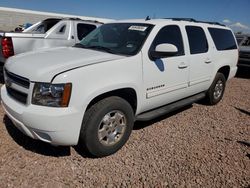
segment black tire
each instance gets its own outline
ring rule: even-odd
[[[224,93],[226,84],[226,80],[225,76],[221,73],[217,73],[213,82],[207,92],[206,101],[209,105],[214,105],[218,103],[222,98]],[[220,93],[216,93],[217,90]]]
[[[129,137],[133,128],[134,122],[134,113],[132,108],[128,102],[120,97],[112,96],[99,101],[90,107],[86,112],[84,116],[80,133],[79,143],[79,147],[86,150],[94,157],[102,157],[110,155],[114,153],[120,149],[125,144]],[[116,129],[115,125],[117,121],[112,120],[111,119],[112,113],[115,115],[119,114],[122,117],[120,121],[126,124],[125,128],[120,134],[116,132],[117,136],[113,136],[116,130],[108,131],[106,131],[110,126],[114,126],[113,129]],[[102,129],[108,134],[106,138],[100,139],[100,133]],[[109,124],[112,121],[111,125],[106,125],[105,117],[109,120]],[[115,139],[113,144],[108,143],[110,138]],[[109,127],[104,129],[104,126]],[[111,118],[107,118],[107,117],[111,117]]]

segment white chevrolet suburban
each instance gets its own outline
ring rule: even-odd
[[[13,122],[15,126],[28,136],[55,145],[78,145],[96,157],[100,157],[112,154],[121,148],[128,139],[133,128],[134,121],[151,119],[204,98],[212,105],[220,101],[224,93],[226,81],[235,76],[237,70],[238,48],[235,37],[230,29],[218,23],[206,22],[200,22],[193,19],[174,19],[135,20],[121,21],[102,25],[84,38],[80,43],[73,47],[61,47],[22,54],[9,58],[4,68],[5,85],[1,88],[2,105],[7,115]]]

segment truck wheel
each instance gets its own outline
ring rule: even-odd
[[[129,137],[131,133],[133,127],[134,121],[134,113],[132,108],[128,102],[123,99],[119,97],[113,96],[114,97],[109,97],[102,100],[93,105],[87,110],[83,119],[82,126],[80,134],[79,143],[80,147],[87,150],[89,153],[95,157],[102,157],[113,154],[121,148],[125,144]]]
[[[224,75],[221,73],[217,73],[214,80],[212,84],[207,92],[207,97],[206,97],[208,104],[213,105],[217,104],[222,98],[223,96],[226,84],[226,80]]]

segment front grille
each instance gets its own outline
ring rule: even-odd
[[[24,104],[28,103],[27,102],[27,99],[28,95],[26,94],[11,88],[7,86],[6,87],[8,94],[16,100]]]
[[[29,79],[22,77],[12,73],[5,69],[4,68],[5,84],[7,91],[8,95],[19,102],[25,104],[27,103],[28,93],[27,93],[30,86],[30,82]],[[14,84],[18,86],[19,86],[19,88],[14,86]]]
[[[5,69],[6,70],[4,70],[7,77],[8,79],[9,77],[10,81],[15,83],[28,89],[29,89],[30,83],[29,79],[19,76],[10,72]]]

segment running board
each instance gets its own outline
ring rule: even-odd
[[[206,94],[204,93],[200,93],[192,96],[178,101],[167,105],[147,112],[145,112],[136,116],[136,120],[139,121],[148,121],[155,118],[163,115],[176,110],[183,107],[191,104],[195,102],[200,100],[206,96]]]

